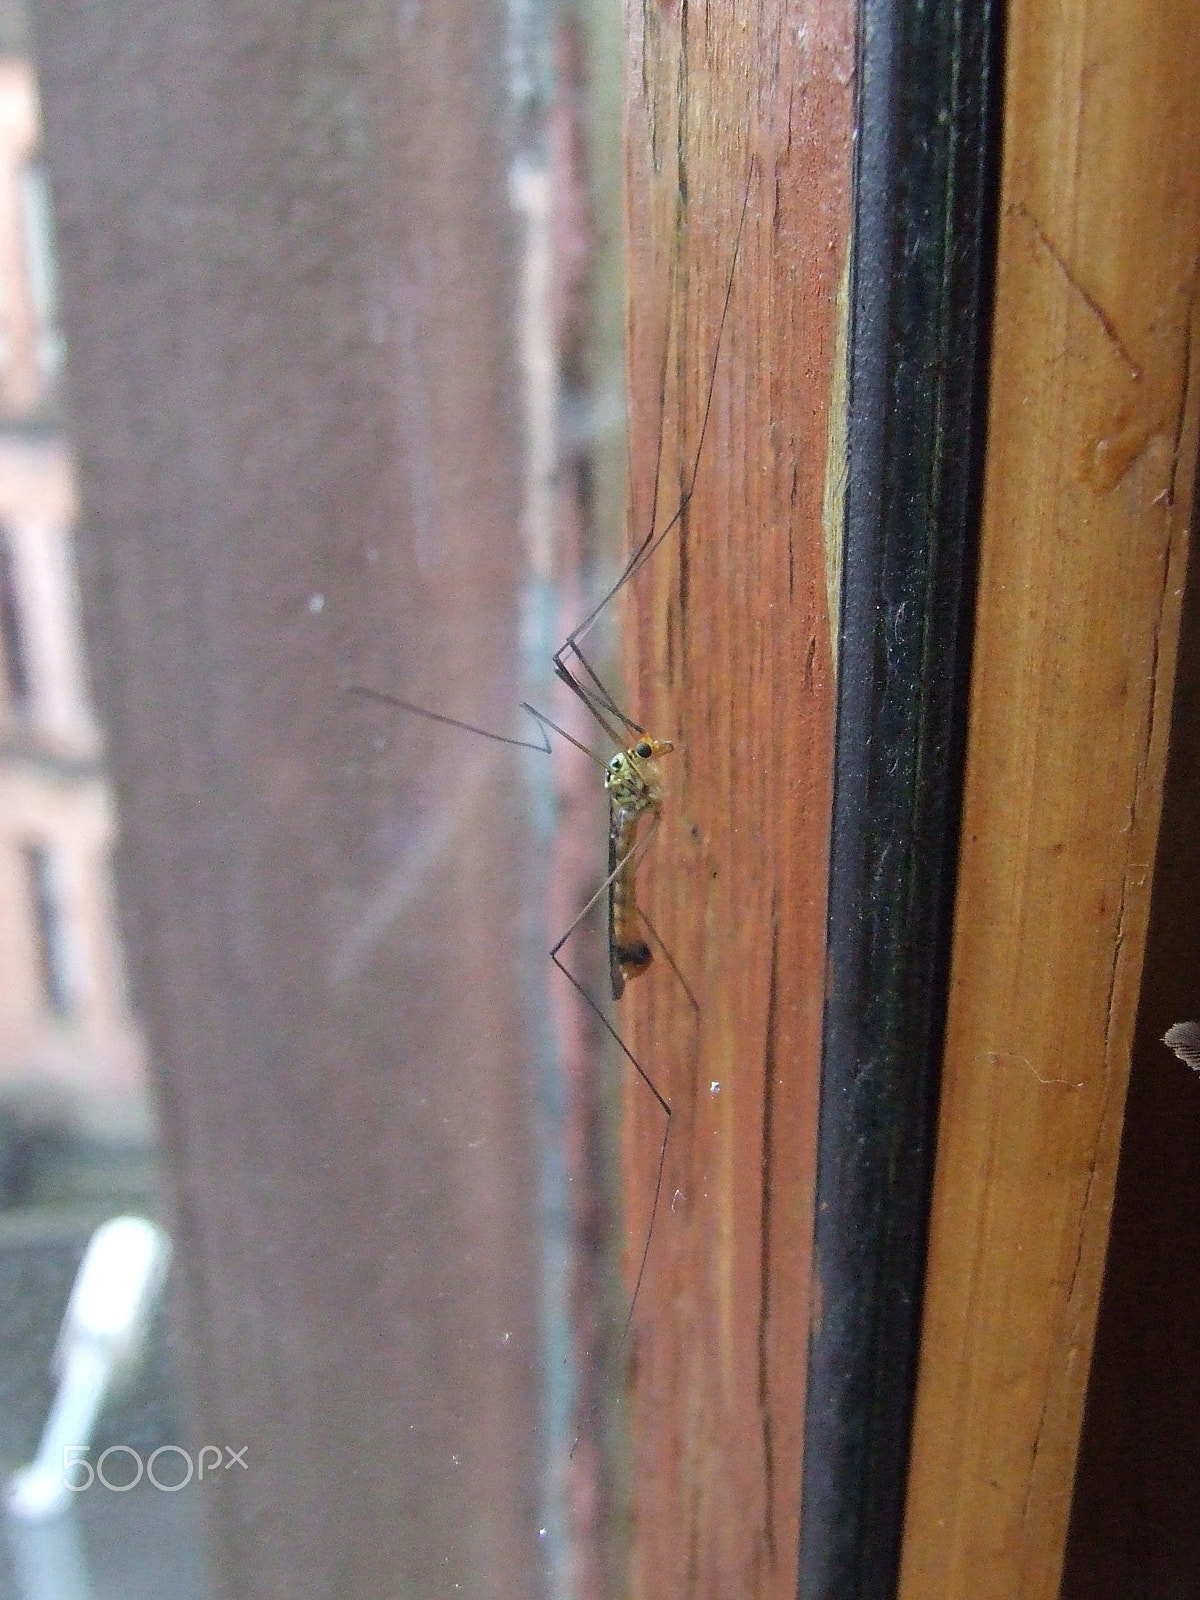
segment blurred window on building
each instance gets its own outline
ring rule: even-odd
[[[52,222],[33,65],[20,54],[0,54],[0,974],[0,1121],[18,1140],[58,1146],[57,1192],[77,1150],[94,1167],[96,1148],[148,1148],[149,1120],[140,1041],[129,1010],[110,884],[115,817],[98,728],[89,701],[72,534],[77,512],[71,456],[56,404],[56,382],[64,347],[57,320]],[[21,1194],[31,1198],[38,1185],[26,1182]]]
[[[53,251],[47,186],[40,155],[40,123],[36,86],[31,64],[18,56],[0,56],[0,417],[27,419],[54,404],[54,379],[61,364],[62,346],[54,305]]]
[[[42,159],[35,157],[18,174],[20,216],[34,332],[34,358],[47,392],[51,392],[65,360],[65,342],[59,322],[53,234],[53,220],[48,179]]]
[[[43,162],[36,82],[19,0],[0,0],[0,1483],[34,1455],[52,1394],[51,1353],[79,1259],[98,1225],[120,1213],[156,1214],[156,1158],[141,1042],[128,1000],[112,883],[115,807],[88,685],[74,545],[77,505],[72,458],[59,405],[59,379],[65,348],[57,313],[50,185]],[[153,1494],[143,1499],[136,1523],[122,1523],[120,1508],[134,1505],[137,1495],[110,1494],[86,1506],[88,1564],[96,1574],[159,1569],[161,1594],[195,1596],[201,1585],[179,1576],[189,1562],[196,1568],[194,1514],[182,1495]],[[175,1448],[181,1432],[160,1314],[147,1364],[109,1426],[148,1455],[161,1443]],[[0,1597],[26,1592],[18,1547],[0,1537]]]
[[[21,613],[19,608],[12,546],[7,528],[0,528],[0,659],[3,663],[3,682],[0,686],[7,709],[13,716],[22,716],[27,712],[30,696],[30,679]]]
[[[61,877],[61,863],[44,844],[26,847],[25,853],[31,894],[31,905],[37,936],[44,1003],[51,1013],[60,1018],[68,1018],[74,1010],[79,985],[73,957],[68,906]]]

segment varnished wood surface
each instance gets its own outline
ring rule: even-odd
[[[641,1059],[674,1108],[662,1201],[630,1339],[634,1593],[640,1596],[794,1596],[822,1002],[833,710],[832,644],[823,511],[830,485],[828,433],[838,311],[848,232],[853,66],[853,10],[840,5],[719,3],[703,12],[654,5],[629,9],[628,140],[632,529],[645,531],[658,475],[658,526],[674,514],[695,470],[695,495],[684,518],[629,590],[625,625],[633,643],[632,712],[652,733],[678,742],[662,765],[668,789],[660,840],[644,868],[644,903],[695,995],[695,1010],[661,958],[621,1002]],[[662,1124],[650,1096],[628,1074],[626,1192],[630,1259],[640,1247]],[[746,216],[719,353],[718,333],[743,204]],[[715,359],[717,376],[702,450],[701,426]]]
[[[1004,174],[987,479],[966,797],[933,1227],[902,1589],[905,1600],[1051,1600],[1057,1591],[1108,1228],[1155,849],[1195,457],[1195,292],[1200,243],[1200,188],[1194,155],[1200,130],[1200,21],[1193,6],[1107,3],[1066,7],[1014,4],[1009,15]]]

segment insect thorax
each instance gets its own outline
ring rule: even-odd
[[[609,793],[612,804],[621,809],[640,810],[649,804],[647,784],[625,752],[618,752],[609,763],[605,775],[605,786]]]

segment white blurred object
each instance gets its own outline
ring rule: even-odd
[[[1176,1054],[1179,1059],[1195,1070],[1200,1071],[1200,1024],[1193,1021],[1178,1023],[1169,1028],[1162,1041]]]
[[[172,1251],[166,1231],[144,1218],[127,1216],[106,1221],[92,1236],[76,1276],[51,1364],[60,1383],[34,1461],[13,1475],[8,1486],[7,1507],[10,1516],[23,1521],[37,1521],[58,1515],[71,1500],[66,1452],[84,1450],[90,1443],[95,1423],[107,1396],[131,1374],[141,1353],[150,1318],[163,1284]]]

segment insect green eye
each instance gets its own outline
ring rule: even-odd
[[[616,755],[609,761],[609,770],[615,773],[620,771],[623,765],[623,757],[620,755]]]
[[[648,759],[653,755],[652,748],[649,743],[641,740],[635,748],[635,753],[639,758]]]

